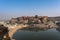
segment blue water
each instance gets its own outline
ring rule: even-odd
[[[14,39],[19,40],[60,40],[60,32],[58,30],[54,29],[48,29],[50,30],[43,31],[39,31],[37,32],[33,31],[29,31],[25,30],[27,31],[21,30],[17,31],[13,36]]]

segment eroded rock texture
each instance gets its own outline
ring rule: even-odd
[[[10,40],[8,33],[9,29],[8,31],[8,28],[3,25],[0,25],[0,40]]]

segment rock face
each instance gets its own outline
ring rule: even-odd
[[[0,25],[0,34],[6,34],[8,32],[8,28],[3,26],[4,25]]]
[[[9,29],[8,31],[8,28],[3,25],[0,25],[0,33],[1,39],[0,40],[10,40],[8,33]]]

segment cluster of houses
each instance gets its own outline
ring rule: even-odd
[[[15,24],[16,23],[20,25],[20,24],[24,24],[27,25],[25,24],[29,25],[29,27],[33,28],[37,28],[35,27],[40,28],[46,29],[53,28],[57,28],[57,26],[53,21],[49,20],[48,16],[40,16],[36,15],[34,16],[25,16],[14,18],[13,17],[10,21],[11,24]]]
[[[15,24],[15,23],[22,24],[36,24],[45,23],[49,21],[47,16],[40,16],[37,15],[33,16],[25,16],[14,18],[13,17],[10,21],[10,23]]]
[[[57,26],[53,21],[49,20],[49,17],[47,16],[40,16],[37,15],[33,16],[23,16],[15,18],[13,18],[7,23],[8,22],[3,22],[1,23],[5,25],[4,26],[10,27],[18,25],[22,25],[20,24],[25,25],[29,25],[29,27],[33,27],[34,29],[34,27],[45,28],[56,28]],[[8,26],[8,24],[9,24],[9,25]]]

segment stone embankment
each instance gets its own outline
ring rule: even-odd
[[[32,24],[28,27],[33,28],[39,28],[44,30],[45,28],[45,30],[53,28],[57,28],[58,26],[51,21],[47,22],[49,23],[43,24]]]

